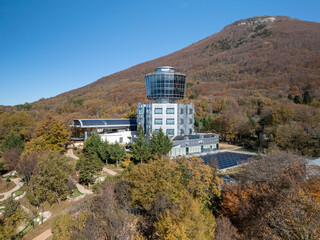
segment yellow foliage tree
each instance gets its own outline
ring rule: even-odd
[[[155,223],[155,228],[158,235],[160,239],[165,240],[205,240],[214,239],[215,219],[211,212],[207,209],[203,210],[201,204],[189,194],[186,194],[181,200],[180,204],[178,209],[171,210],[167,210],[162,216],[161,214],[159,221]]]
[[[53,150],[57,150],[61,152],[65,150],[64,148],[64,144],[68,142],[70,138],[70,134],[68,132],[66,127],[63,122],[60,121],[49,115],[46,119],[38,124],[35,130],[34,135],[35,138],[42,137],[44,140],[48,148]]]

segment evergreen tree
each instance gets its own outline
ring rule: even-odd
[[[3,152],[7,149],[11,149],[16,148],[24,149],[24,142],[20,135],[16,134],[13,132],[10,133],[10,134],[5,137],[2,144],[0,148],[0,152],[4,153]]]
[[[159,131],[157,134],[153,134],[151,138],[150,146],[152,155],[155,156],[153,155],[163,156],[168,154],[172,148],[173,144],[169,137],[166,135],[164,133],[161,127]]]
[[[144,138],[144,132],[142,127],[140,125],[137,132],[138,140],[138,141],[133,144],[132,147],[132,153],[134,158],[142,163],[144,161],[148,160],[151,156],[150,148],[149,145]]]
[[[294,98],[294,103],[298,104],[302,104],[302,100],[300,96],[301,95],[296,95]]]
[[[101,170],[103,166],[103,164],[100,160],[96,153],[92,154],[84,154],[84,155],[80,157],[79,161],[77,163],[76,168],[79,172],[79,182],[88,185],[94,183],[95,179],[95,174]]]
[[[125,156],[125,148],[121,146],[117,141],[115,144],[110,144],[108,149],[109,159],[116,163],[116,164],[118,168],[118,165],[119,161],[123,160]]]
[[[106,159],[108,159],[108,150],[109,146],[108,142],[106,142],[102,141],[99,135],[95,133],[94,133],[88,138],[87,138],[84,144],[84,153],[87,154],[92,155],[96,154],[99,158],[101,161],[106,162]]]
[[[312,101],[313,98],[312,98],[311,94],[307,91],[305,91],[303,99],[303,103],[309,105]]]

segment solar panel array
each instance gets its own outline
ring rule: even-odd
[[[136,119],[81,119],[80,120],[82,123],[83,127],[96,126],[113,126],[122,125],[135,126],[137,123]]]
[[[247,162],[249,158],[253,157],[253,155],[237,153],[229,152],[219,152],[221,153],[210,154],[202,156],[200,156],[204,161],[205,164],[208,164],[212,159],[216,159],[217,163],[219,169],[223,169],[232,167],[243,164],[243,163]]]

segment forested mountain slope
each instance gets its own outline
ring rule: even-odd
[[[196,114],[201,118],[206,117],[204,130],[215,130],[221,133],[212,120],[218,115],[225,114],[229,111],[247,116],[257,132],[262,131],[266,133],[265,128],[272,123],[270,119],[272,110],[283,103],[295,109],[291,119],[298,122],[302,121],[296,113],[303,111],[316,117],[319,109],[320,85],[320,23],[303,21],[286,17],[277,16],[273,17],[264,16],[240,20],[227,26],[221,31],[176,52],[132,67],[100,79],[84,87],[70,91],[48,99],[42,99],[31,104],[20,105],[13,108],[3,108],[3,114],[26,110],[31,119],[41,119],[48,111],[70,125],[73,118],[114,118],[134,116],[136,104],[147,101],[145,90],[144,76],[158,66],[169,65],[176,67],[177,71],[186,73],[188,82],[187,97],[184,101],[190,101],[194,103],[196,108]],[[229,130],[225,130],[225,135],[239,134],[239,130],[229,134]],[[303,103],[304,96],[308,98],[304,105],[295,103]]]
[[[140,64],[120,72],[102,78],[93,83],[78,89],[64,93],[53,98],[41,100],[32,104],[32,109],[52,110],[58,114],[67,115],[71,114],[75,117],[120,117],[128,111],[129,105],[146,100],[144,78],[145,74],[153,71],[155,67],[163,65],[175,66],[177,70],[186,74],[190,83],[195,83],[188,90],[188,96],[193,93],[200,96],[215,97],[224,95],[237,97],[249,95],[253,90],[259,90],[264,95],[276,98],[290,94],[302,94],[306,89],[314,96],[319,96],[320,74],[320,23],[307,22],[285,17],[256,17],[239,21],[227,26],[220,32],[191,45],[181,50],[160,58]]]

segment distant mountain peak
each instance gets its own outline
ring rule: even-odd
[[[273,22],[278,18],[271,16],[263,16],[265,17],[260,17],[250,18],[245,20],[241,20],[234,23],[234,24],[239,26],[244,25],[252,25],[268,23]]]

